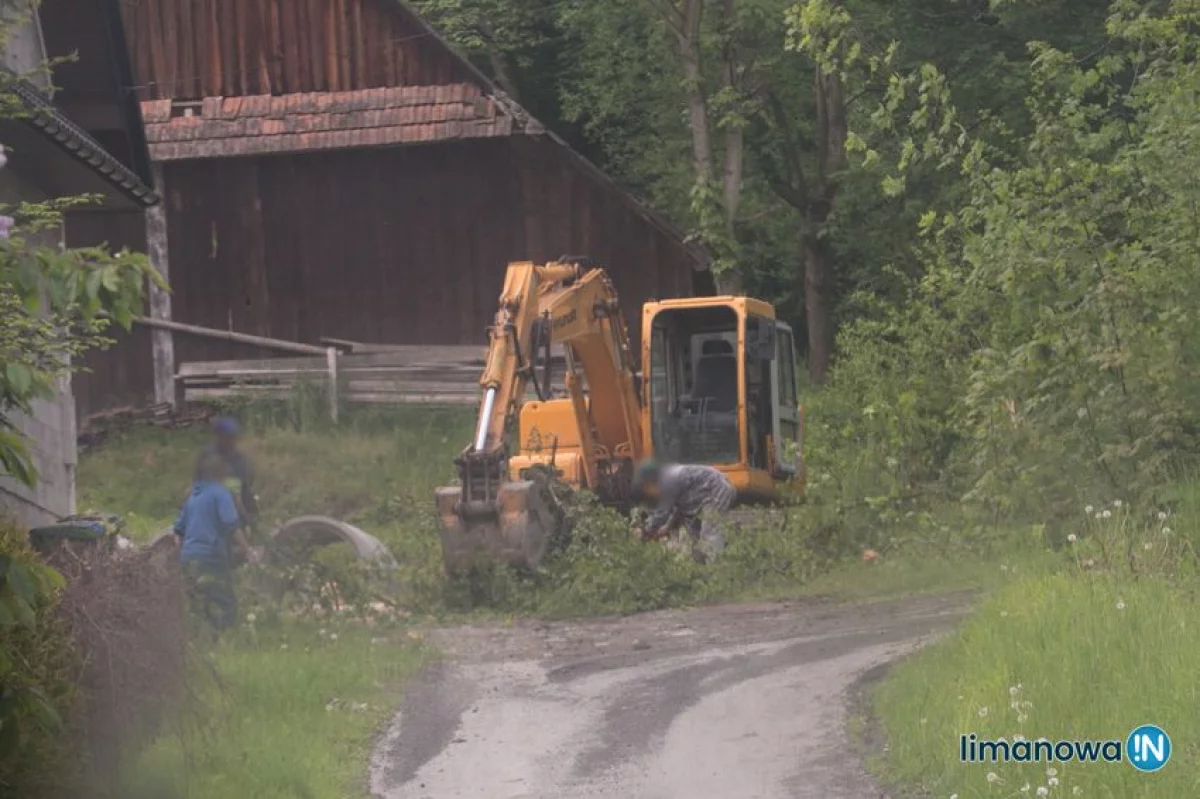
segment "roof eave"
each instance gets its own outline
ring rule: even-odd
[[[143,182],[140,177],[109,153],[85,131],[60,112],[43,93],[27,81],[9,71],[6,89],[18,98],[29,112],[15,120],[33,129],[53,142],[64,154],[86,166],[115,191],[142,207],[153,206],[160,201],[158,194]]]

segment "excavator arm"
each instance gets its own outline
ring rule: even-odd
[[[535,565],[561,521],[545,486],[531,480],[508,479],[509,436],[535,371],[535,341],[548,335],[553,343],[563,345],[567,363],[566,383],[581,448],[586,485],[602,493],[623,494],[642,444],[640,401],[633,358],[616,293],[604,270],[571,263],[514,263],[509,266],[495,319],[489,331],[489,346],[480,385],[482,393],[474,439],[456,462],[461,485],[437,490],[447,568],[455,572],[467,567],[478,553],[520,565]]]

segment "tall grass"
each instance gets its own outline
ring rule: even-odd
[[[1194,666],[1200,656],[1200,595],[1196,587],[1197,563],[1194,544],[1200,534],[1200,482],[1174,487],[1169,504],[1133,507],[1116,498],[1079,508],[1079,523],[1062,537],[1072,566],[1058,573],[1023,579],[994,595],[958,632],[898,667],[876,694],[876,708],[889,741],[881,772],[909,793],[938,796],[981,797],[1057,796],[1146,797],[1195,796],[1200,782],[1200,719],[1195,712],[1200,696]],[[1140,774],[1128,764],[964,764],[959,762],[958,735],[976,733],[980,738],[1123,739],[1136,727],[1147,722],[1164,727],[1176,745],[1170,761],[1159,774]]]
[[[133,758],[122,789],[122,799],[226,799],[233,796],[260,799],[343,799],[367,796],[365,766],[375,731],[394,710],[397,688],[426,662],[430,654],[396,631],[387,634],[365,629],[322,630],[313,625],[292,625],[264,632],[247,624],[236,638],[225,642],[211,656],[219,677],[201,693],[206,706],[200,718],[161,738]]]

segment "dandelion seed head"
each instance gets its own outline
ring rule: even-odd
[[[1120,611],[1125,609],[1126,605],[1122,599],[1118,599],[1116,605],[1116,609]]]
[[[1078,539],[1076,534],[1072,533],[1067,536],[1067,541],[1072,544],[1076,543]]]
[[[1044,797],[1049,795],[1049,789],[1045,786],[1039,786],[1036,791],[1037,796]]]
[[[1118,509],[1123,507],[1123,503],[1122,500],[1118,499],[1113,501],[1113,507],[1118,508]]]
[[[999,775],[995,772],[987,772],[986,779],[989,784],[994,784],[1000,781]]]
[[[1164,511],[1160,511],[1156,514],[1159,521],[1164,521],[1168,518],[1168,514]]]
[[[1091,515],[1094,511],[1094,506],[1089,504],[1090,505],[1085,506],[1085,513]]]
[[[1111,510],[1105,509],[1102,514],[1103,519],[1107,519],[1111,518],[1112,514]]]

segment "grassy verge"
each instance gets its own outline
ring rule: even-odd
[[[1012,797],[1037,796],[1141,797],[1195,796],[1200,778],[1200,717],[1194,713],[1200,693],[1193,675],[1200,652],[1200,597],[1196,590],[1197,484],[1176,489],[1172,505],[1136,510],[1114,503],[1089,510],[1078,530],[1067,535],[1072,566],[1056,573],[1031,574],[992,594],[960,630],[902,664],[875,690],[873,706],[888,744],[874,764],[882,778],[905,796]],[[960,762],[959,736],[973,734],[988,740],[1125,740],[1133,729],[1149,722],[1167,730],[1176,748],[1161,773],[1141,774],[1128,763],[964,763]]]
[[[364,767],[375,732],[394,710],[397,688],[426,662],[430,654],[402,633],[340,628],[335,634],[309,625],[291,625],[269,632],[245,630],[211,654],[212,676],[199,676],[202,717],[163,736],[138,755],[128,771],[121,795],[127,799],[224,799],[229,796],[261,799],[340,799],[367,795]]]
[[[1063,567],[1065,559],[1050,550],[1016,549],[1000,555],[958,554],[947,555],[936,551],[904,552],[872,562],[848,562],[817,575],[797,591],[800,595],[850,602],[939,594],[963,590],[994,591],[1026,576],[1050,573]]]

